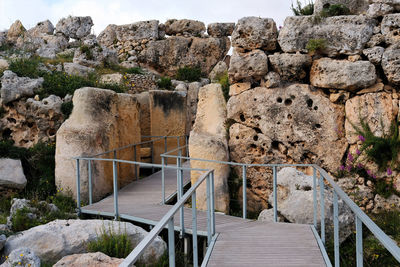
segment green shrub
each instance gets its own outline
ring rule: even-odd
[[[75,211],[76,206],[76,202],[72,197],[72,193],[63,193],[61,189],[60,191],[55,194],[54,196],[50,197],[50,201],[59,208],[60,211],[66,213],[74,213]]]
[[[94,60],[94,58],[93,54],[91,50],[88,46],[84,45],[83,44],[80,48],[80,52],[83,54],[85,54],[86,59],[89,60]]]
[[[28,59],[24,58],[20,58],[12,60],[9,65],[9,70],[10,70],[18,75],[18,76],[23,77],[37,78],[43,74],[39,69],[39,67],[40,59],[36,57],[32,58]]]
[[[130,74],[144,74],[144,71],[139,67],[132,67],[134,68],[129,68],[124,71],[125,73]]]
[[[27,208],[25,206],[24,208],[17,210],[13,217],[12,218],[12,230],[16,232],[18,232],[26,230],[39,225],[40,224],[39,220],[28,215],[32,212]]]
[[[308,4],[303,7],[302,6],[302,2],[301,4],[300,0],[297,0],[296,3],[296,8],[293,4],[293,2],[292,1],[291,8],[291,9],[294,15],[297,16],[303,16],[312,15],[314,12],[314,4],[312,1],[308,1]]]
[[[132,250],[132,245],[129,239],[127,234],[120,231],[117,233],[110,227],[107,232],[104,225],[97,238],[97,239],[93,241],[88,244],[88,251],[93,252],[101,252],[111,257],[122,258],[126,258]]]
[[[167,77],[161,77],[159,81],[158,82],[158,87],[161,89],[169,90],[173,90],[172,81],[171,83],[171,78]]]
[[[67,119],[70,115],[72,113],[73,107],[73,102],[71,101],[67,102],[62,103],[61,108],[61,110],[63,114],[65,119]]]
[[[229,99],[229,89],[230,85],[229,82],[228,74],[226,71],[224,74],[219,77],[217,77],[218,83],[221,85],[224,97],[227,102]]]
[[[344,5],[340,4],[333,4],[323,8],[319,15],[322,17],[328,17],[346,15],[350,15],[351,13],[348,7]]]
[[[199,67],[190,67],[186,66],[182,68],[179,68],[177,71],[176,79],[182,81],[187,81],[192,82],[199,81],[202,75],[201,70]]]
[[[326,40],[324,39],[310,39],[307,44],[306,47],[306,49],[310,52],[315,52],[319,53],[324,51],[326,48]]]

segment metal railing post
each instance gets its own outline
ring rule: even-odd
[[[189,136],[186,135],[185,137],[186,139],[186,157],[189,157]]]
[[[212,170],[210,178],[211,178],[210,184],[211,196],[211,200],[210,198],[211,204],[211,233],[213,237],[215,234],[215,196],[214,179],[214,170]]]
[[[151,161],[154,165],[154,141],[152,141],[151,144]],[[154,167],[152,165],[152,173],[156,172],[155,171]]]
[[[360,220],[358,216],[356,216],[356,255],[357,267],[362,267],[363,265],[363,248],[362,231],[362,223],[361,218]]]
[[[77,192],[77,209],[78,217],[81,213],[81,208],[80,191],[80,160],[78,159],[76,159],[76,174]]]
[[[313,210],[314,216],[313,218],[314,228],[317,229],[317,173],[316,173],[317,171],[315,167],[313,167]]]
[[[113,161],[113,181],[114,199],[114,206],[115,220],[118,219],[119,215],[118,210],[118,183],[117,178],[118,180],[117,173],[117,163],[114,159]]]
[[[193,254],[193,265],[194,267],[198,267],[198,257],[197,230],[197,219],[196,200],[196,191],[194,191],[192,195],[192,234]]]
[[[322,173],[320,176],[320,210],[321,224],[320,222],[321,230],[321,240],[325,247],[325,212],[324,189],[324,179]]]
[[[178,189],[177,187],[178,201],[183,195],[183,172],[181,168],[181,152],[179,149],[177,160],[177,183]],[[180,209],[180,221],[181,229],[180,236],[181,238],[184,237],[185,233],[184,224],[184,210],[183,205]]]
[[[207,245],[209,246],[211,242],[211,217],[210,210],[211,212],[210,194],[210,184],[211,186],[210,179],[210,174],[208,174],[206,180],[206,197],[207,207]]]
[[[169,220],[168,225],[168,239],[169,257],[169,265],[170,267],[174,267],[175,265],[175,238],[174,233],[175,235],[174,228],[174,221],[173,217]]]
[[[162,166],[161,174],[162,178],[162,204],[165,204],[165,166],[164,168],[165,164],[165,160],[164,156],[161,156]]]
[[[243,199],[243,214],[242,216],[245,220],[247,216],[247,166],[245,165],[243,165],[242,170],[242,181]]]
[[[278,221],[277,210],[277,168],[275,165],[273,168],[273,193],[274,205],[273,210],[274,222],[276,222]]]
[[[333,192],[333,209],[334,213],[333,217],[334,223],[334,259],[335,267],[339,267],[340,266],[339,249],[339,228],[338,209],[338,196],[336,191],[334,189]]]
[[[168,143],[167,145],[168,139],[167,141],[168,137],[166,135],[164,138],[164,150],[166,154],[168,151]],[[168,157],[167,159],[164,163],[166,164],[164,165],[168,165]]]
[[[92,186],[93,186],[92,179],[92,175],[91,160],[88,160],[88,175],[89,191],[89,205],[93,204],[92,203],[92,191],[93,193]]]
[[[135,144],[134,147],[134,161],[137,162],[137,149]],[[134,173],[135,171],[135,176],[136,180],[139,180],[138,173],[137,174],[137,169],[138,165],[136,163],[135,165],[135,169]]]

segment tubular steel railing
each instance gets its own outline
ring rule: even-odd
[[[77,196],[78,214],[81,210],[80,195],[80,170],[79,166],[81,160],[94,161],[108,161],[113,163],[114,218],[120,217],[118,210],[118,182],[117,163],[123,163],[134,164],[142,167],[161,168],[162,174],[162,203],[165,203],[165,169],[177,169],[177,191],[178,201],[171,209],[129,255],[120,266],[128,266],[132,265],[168,223],[169,262],[171,266],[175,266],[174,231],[173,217],[179,210],[181,236],[185,235],[184,216],[183,209],[186,201],[192,198],[192,225],[193,247],[193,260],[194,266],[198,266],[197,239],[198,232],[197,227],[196,190],[206,179],[207,209],[207,239],[208,249],[206,255],[211,253],[212,245],[218,235],[215,228],[215,213],[214,170],[187,168],[183,167],[183,160],[208,162],[240,167],[242,168],[243,195],[243,218],[246,218],[247,208],[247,198],[246,194],[247,170],[251,167],[267,167],[272,168],[273,184],[273,213],[274,221],[278,222],[277,183],[277,169],[284,167],[311,167],[313,171],[313,222],[311,228],[316,238],[327,266],[332,266],[325,248],[326,239],[325,218],[325,189],[327,185],[333,189],[334,263],[335,267],[340,266],[339,225],[338,202],[340,198],[348,206],[355,216],[356,236],[356,255],[357,267],[363,266],[362,228],[364,224],[371,232],[392,255],[400,263],[400,249],[395,242],[380,229],[349,197],[334,181],[330,175],[320,167],[314,164],[251,164],[211,160],[198,158],[189,158],[187,140],[185,138],[186,144],[169,151],[165,148],[165,153],[161,155],[161,164],[144,163],[135,161],[120,160],[115,158],[111,159],[96,158],[97,156],[112,152],[120,150],[121,148],[98,154],[91,157],[76,157],[77,171]],[[183,170],[205,172],[187,192],[183,194]],[[177,165],[167,165],[166,159],[175,157]],[[318,192],[320,197],[319,205],[320,223],[318,228]],[[167,140],[167,136],[157,136],[155,140]],[[186,155],[181,154],[186,148]],[[90,172],[90,163],[87,168]],[[128,215],[123,217],[130,219]],[[316,190],[319,185],[319,192]],[[135,146],[131,145],[123,148]],[[175,151],[177,155],[172,155]],[[207,263],[203,261],[203,265]]]

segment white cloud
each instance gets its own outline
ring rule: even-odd
[[[207,24],[213,22],[235,22],[242,17],[247,16],[256,16],[273,18],[276,22],[277,26],[282,25],[285,17],[291,15],[290,6],[292,0],[250,0],[244,1],[233,0],[229,2],[218,0],[171,0],[167,1],[153,0],[51,0],[25,0],[21,1],[11,0],[0,0],[0,30],[8,29],[11,24],[17,19],[20,19],[26,28],[32,28],[37,22],[49,19],[55,25],[60,18],[70,15],[79,16],[91,16],[94,22],[94,31],[97,35],[109,24],[126,24],[142,20],[157,19],[161,22],[165,22],[167,19],[174,18],[180,19],[184,18],[200,20]]]

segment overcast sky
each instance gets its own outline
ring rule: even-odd
[[[213,22],[235,22],[242,17],[247,16],[256,16],[273,18],[278,26],[283,25],[284,18],[291,15],[290,7],[292,0],[219,0],[170,0],[166,1],[162,0],[0,0],[0,30],[8,29],[11,24],[17,19],[21,20],[24,26],[28,29],[36,25],[35,23],[48,19],[55,25],[60,18],[70,15],[79,16],[91,16],[94,23],[93,31],[97,35],[109,24],[127,24],[142,20],[157,19],[162,23],[169,19],[174,18],[181,19],[185,18],[203,21],[206,25]]]

